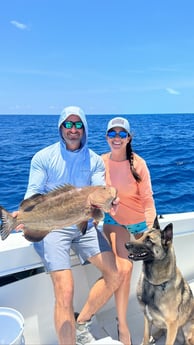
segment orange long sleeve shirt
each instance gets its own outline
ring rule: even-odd
[[[148,227],[152,227],[156,216],[156,212],[151,183],[150,174],[145,161],[138,155],[134,153],[134,167],[141,178],[141,182],[138,183],[134,178],[131,172],[129,161],[127,160],[119,162],[110,159],[110,152],[102,155],[105,164],[106,174],[106,184],[111,185],[117,188],[118,194],[120,201],[116,214],[113,218],[120,224],[125,225],[130,225],[145,221],[146,221]]]

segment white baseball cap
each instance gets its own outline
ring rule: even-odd
[[[107,132],[111,129],[116,127],[120,127],[124,129],[130,134],[130,126],[129,121],[124,118],[120,117],[116,117],[112,119],[108,122],[107,131]]]

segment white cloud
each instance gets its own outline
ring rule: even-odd
[[[170,88],[166,88],[166,91],[171,94],[175,95],[179,95],[180,93],[180,92],[175,90],[175,89]]]
[[[24,24],[14,20],[13,19],[10,23],[16,27],[17,28],[22,30],[26,30],[27,29],[27,25]]]

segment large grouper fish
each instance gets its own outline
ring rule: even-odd
[[[23,200],[20,205],[17,217],[13,217],[6,209],[0,206],[0,211],[1,225],[0,229],[1,239],[4,240],[7,238],[11,231],[15,229],[18,225],[22,224],[22,230],[26,239],[30,241],[35,242],[42,240],[48,233],[54,230],[73,225],[77,225],[81,232],[84,233],[87,227],[87,222],[90,218],[94,218],[94,224],[98,224],[104,217],[104,212],[110,212],[113,206],[113,202],[117,197],[117,192],[114,187],[102,186],[88,186],[81,188],[77,188],[71,185],[65,185],[47,193],[48,194],[37,194],[27,199]]]

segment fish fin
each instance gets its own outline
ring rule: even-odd
[[[38,242],[42,240],[50,231],[37,231],[39,230],[35,231],[31,230],[25,227],[24,230],[24,235],[25,239],[26,239],[31,242]]]
[[[78,188],[70,184],[66,184],[61,186],[60,186],[56,188],[56,190],[60,190],[59,189],[65,192],[77,189]]]
[[[49,196],[49,197],[53,196],[51,197],[57,196],[57,195],[62,193],[63,191],[64,193],[67,192],[77,189],[78,188],[70,184],[65,184],[65,185],[57,187],[56,188],[52,190],[48,193],[44,195],[45,197]]]
[[[24,212],[29,212],[38,204],[42,202],[48,198],[56,196],[62,192],[67,192],[76,189],[73,185],[67,184],[66,185],[58,187],[55,189],[54,189],[46,194],[41,194],[37,193],[26,199],[21,202],[20,207]]]
[[[37,194],[39,193],[35,194],[29,198],[27,199],[25,199],[21,202],[20,207],[23,211],[28,212],[30,212],[36,205],[40,203],[45,199],[45,195],[43,194]]]
[[[89,222],[85,221],[80,223],[77,225],[77,226],[84,236],[84,234],[85,234],[87,229],[88,223]]]
[[[1,239],[4,240],[8,237],[11,231],[14,230],[16,223],[16,218],[18,217],[15,218],[6,210],[1,206],[0,207],[0,215],[1,223],[2,223],[0,227],[0,231]]]
[[[94,218],[94,221],[97,223],[102,220],[103,220],[104,216],[104,212],[100,209],[93,207],[92,206],[91,215],[92,213],[92,218]]]

